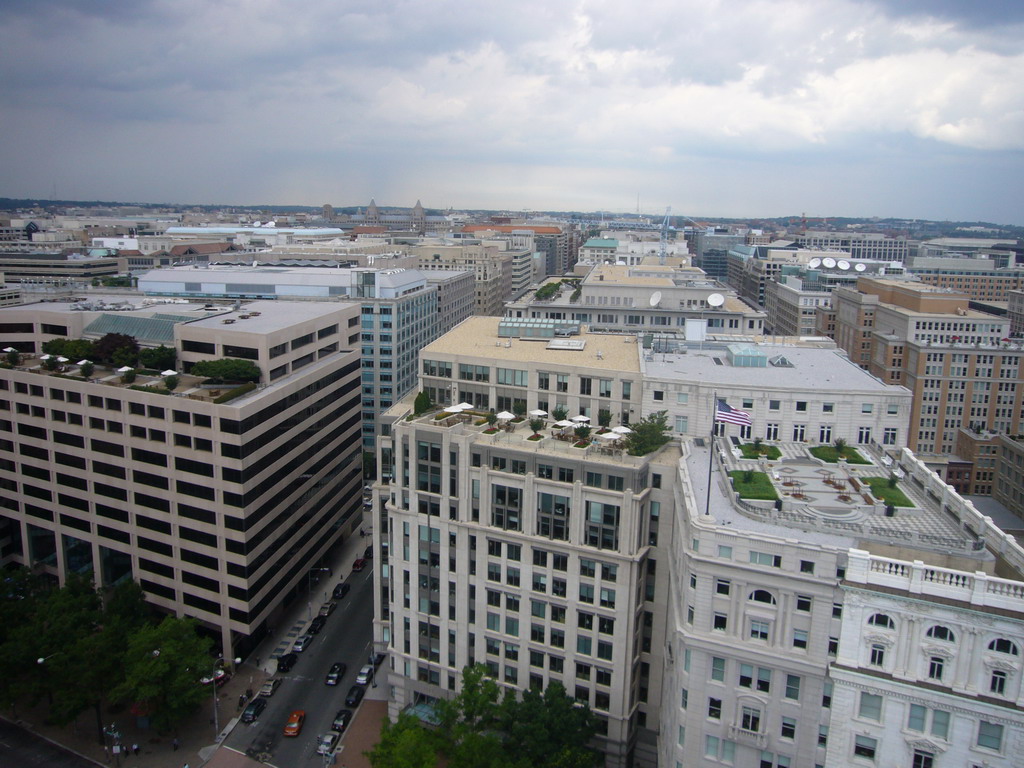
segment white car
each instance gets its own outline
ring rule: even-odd
[[[321,755],[329,755],[333,753],[337,746],[341,735],[338,731],[330,731],[321,738],[317,748],[317,753]]]
[[[361,667],[357,675],[356,680],[356,685],[368,685],[372,680],[374,672],[374,667],[368,664]]]
[[[296,653],[300,653],[307,649],[311,644],[315,636],[311,634],[304,634],[296,639],[291,650]]]

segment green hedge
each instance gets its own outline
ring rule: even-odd
[[[233,389],[215,398],[213,402],[217,404],[222,404],[241,396],[257,388],[257,383],[249,382]]]

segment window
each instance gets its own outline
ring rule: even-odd
[[[725,677],[725,673],[726,659],[719,657],[711,657],[711,679],[717,681],[724,681]]]
[[[725,545],[718,545],[717,551],[718,557],[726,559],[732,559],[732,547]]]
[[[729,596],[731,589],[731,584],[730,580],[718,578],[720,579],[716,579],[716,594]]]
[[[950,642],[955,642],[955,635],[949,628],[941,625],[932,626],[926,633],[927,637]]]
[[[750,563],[760,565],[764,565],[778,568],[781,567],[781,556],[755,551],[750,551],[749,556]]]
[[[882,627],[889,629],[894,629],[895,627],[893,620],[888,615],[880,613],[875,613],[868,620],[868,624],[870,625]]]
[[[1005,692],[1007,679],[1007,672],[1000,670],[996,670],[992,672],[990,679],[990,693],[1002,696]]]
[[[750,593],[748,600],[759,602],[771,605],[775,605],[776,601],[773,595],[766,590],[758,589]]]
[[[855,738],[854,755],[872,760],[873,761],[875,757],[877,748],[877,740],[870,737],[857,735]]]
[[[747,731],[756,732],[760,732],[760,710],[747,706],[743,706],[741,713],[741,728]]]
[[[787,674],[785,692],[784,697],[788,699],[798,700],[800,695],[801,679],[798,675]]]
[[[712,629],[726,632],[728,623],[727,615],[723,613],[714,613],[713,620]]]
[[[793,647],[797,648],[806,649],[808,642],[808,632],[805,630],[795,629],[793,633]]]
[[[795,739],[796,720],[793,718],[783,716],[781,720],[781,727],[780,734],[782,738],[791,739]]]
[[[912,768],[934,768],[934,754],[923,750],[915,749],[913,755]]]
[[[871,665],[880,667],[884,666],[885,654],[885,647],[880,644],[872,644],[870,648],[870,658],[869,662]]]
[[[921,705],[911,704],[909,708],[907,726],[908,730],[916,732],[924,732],[927,715],[927,708]]]
[[[812,561],[800,560],[800,573],[813,574],[815,569],[815,563]]]
[[[882,696],[876,695],[865,692],[861,692],[858,710],[858,716],[863,718],[881,722]]]
[[[812,601],[812,597],[804,595],[796,595],[796,611],[809,612],[811,609]]]
[[[750,624],[750,638],[767,641],[769,639],[770,627],[770,623],[765,621],[756,620],[752,620]]]
[[[931,656],[929,660],[928,677],[935,680],[942,680],[944,669],[944,658],[937,656]]]
[[[990,642],[988,646],[989,650],[1015,656],[1020,655],[1017,646],[1010,640],[1003,638],[999,638]]]
[[[708,703],[708,710],[707,717],[713,719],[721,719],[722,705],[721,699],[713,698],[709,698]]]
[[[979,724],[979,728],[976,742],[977,746],[997,751],[1001,751],[1003,734],[1003,725],[992,723],[982,720]]]

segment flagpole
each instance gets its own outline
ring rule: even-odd
[[[706,498],[705,507],[705,515],[710,515],[710,508],[709,510],[711,492],[712,472],[716,418],[718,409],[717,402],[717,391],[713,391],[712,414],[710,436],[710,449],[708,469]]]

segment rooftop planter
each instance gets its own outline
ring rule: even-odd
[[[728,473],[733,482],[733,487],[741,499],[768,500],[775,500],[779,498],[769,477],[766,473],[749,470],[739,470]]]

